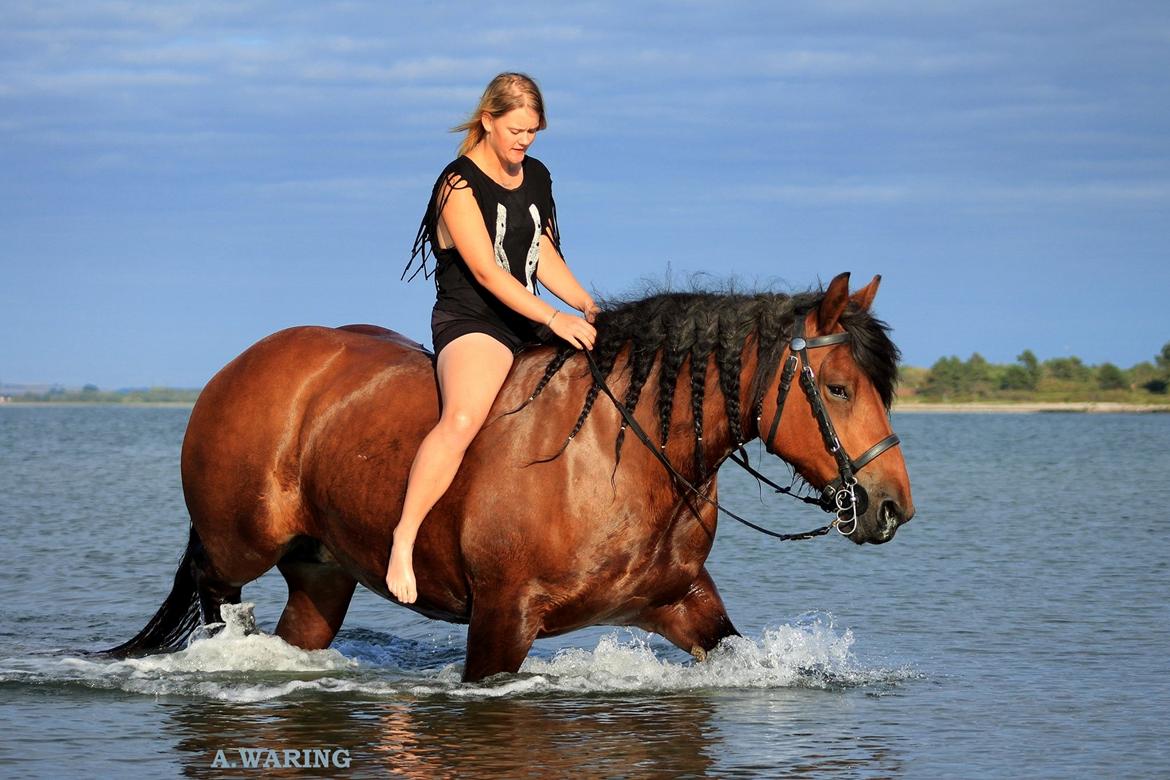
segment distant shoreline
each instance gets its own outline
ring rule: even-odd
[[[1114,402],[1087,402],[957,402],[953,403],[941,402],[907,402],[895,403],[892,411],[900,413],[957,413],[980,414],[1005,413],[1021,414],[1034,413],[1077,413],[1098,414],[1121,413],[1170,413],[1170,404],[1145,404]]]
[[[107,402],[101,401],[18,401],[14,400],[0,403],[0,408],[33,407],[41,408],[50,407],[189,407],[193,407],[194,401],[111,401]]]
[[[892,410],[897,413],[922,414],[940,413],[981,414],[1079,413],[1090,414],[1131,413],[1170,413],[1170,404],[1146,404],[1115,402],[1087,402],[896,402]],[[80,407],[193,408],[194,402],[170,401],[101,402],[97,401],[8,401],[0,404],[0,408],[11,407]]]

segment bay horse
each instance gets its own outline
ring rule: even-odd
[[[628,422],[608,400],[594,410],[600,390],[583,352],[562,343],[522,350],[452,484],[421,526],[414,553],[419,599],[407,607],[430,618],[468,624],[465,681],[518,670],[535,639],[598,624],[633,625],[659,634],[700,660],[724,638],[737,633],[704,566],[715,536],[717,511],[682,488],[641,440],[622,448]],[[178,649],[198,625],[219,621],[221,604],[240,602],[242,587],[277,566],[290,591],[275,634],[301,649],[327,648],[340,629],[357,583],[392,601],[383,579],[415,449],[439,417],[434,355],[394,331],[370,325],[335,327],[296,326],[266,337],[243,352],[209,380],[192,410],[181,451],[182,485],[191,520],[189,539],[168,598],[138,635],[105,653],[118,657]],[[598,316],[593,360],[641,429],[657,432],[659,455],[709,497],[716,498],[718,466],[743,443],[765,435],[760,428],[780,412],[764,443],[814,489],[829,485],[838,472],[807,394],[794,391],[782,408],[777,397],[781,363],[794,349],[796,331],[808,340],[839,333],[823,350],[800,351],[845,452],[860,452],[891,434],[889,416],[899,356],[884,323],[869,314],[880,277],[851,295],[845,273],[823,290],[800,293],[667,293],[608,305]],[[885,543],[915,513],[901,448],[886,448],[855,478],[870,498],[846,535],[855,543]]]

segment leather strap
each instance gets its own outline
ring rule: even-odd
[[[864,452],[861,456],[852,460],[853,470],[855,473],[888,449],[900,443],[900,439],[898,435],[892,433]]]
[[[644,431],[628,409],[614,396],[590,351],[585,351],[586,358],[594,380],[615,406],[630,429],[635,435],[665,467],[676,483],[747,527],[783,541],[804,540],[827,534],[832,528],[831,524],[806,532],[794,534],[785,534],[772,531],[749,521],[723,506],[698,489],[675,468]]]

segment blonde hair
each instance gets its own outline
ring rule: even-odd
[[[487,134],[480,119],[485,112],[496,118],[518,108],[529,108],[535,112],[539,119],[538,130],[543,130],[547,126],[542,95],[535,81],[526,74],[514,72],[505,72],[498,75],[488,84],[476,108],[467,121],[451,129],[451,132],[467,132],[458,150],[458,155],[464,155],[482,141]]]

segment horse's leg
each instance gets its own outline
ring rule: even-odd
[[[288,600],[276,627],[276,634],[290,644],[306,650],[324,649],[330,645],[340,628],[347,612],[357,581],[341,567],[331,562],[324,562],[298,548],[285,555],[276,565],[287,582],[289,593]]]
[[[243,586],[259,578],[278,563],[285,548],[273,540],[246,536],[241,531],[242,523],[230,526],[225,523],[210,524],[197,522],[195,526],[203,543],[193,561],[202,620],[204,624],[221,622],[223,618],[220,611],[222,604],[239,604]]]
[[[201,622],[206,625],[223,621],[220,609],[223,604],[239,604],[241,600],[242,586],[225,580],[211,563],[203,549],[194,557],[193,566],[200,609]]]
[[[701,660],[726,636],[739,635],[731,622],[713,581],[704,566],[683,598],[671,604],[646,609],[638,617],[637,625],[644,629],[661,635],[680,648]]]
[[[207,451],[222,440],[199,434],[194,422],[189,429],[184,445],[183,475],[184,493],[194,526],[201,541],[200,556],[195,560],[204,623],[221,622],[220,606],[225,603],[239,603],[242,588],[281,563],[315,558],[320,543],[302,535],[306,520],[298,492],[284,489],[275,483],[271,472],[255,467],[235,467],[245,457],[229,448],[240,444],[221,445],[222,457]],[[295,583],[289,578],[291,604]]]
[[[463,677],[464,682],[475,682],[498,673],[514,673],[518,671],[536,638],[539,628],[539,618],[531,612],[526,600],[510,593],[505,595],[495,590],[488,601],[477,592],[474,597],[468,631],[466,659]]]

